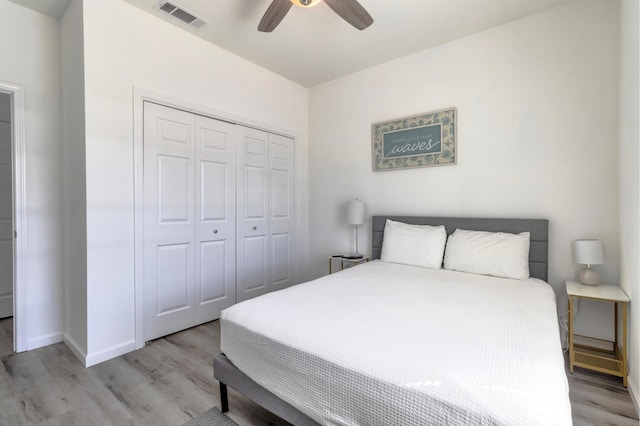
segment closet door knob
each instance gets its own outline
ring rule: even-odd
[[[218,230],[216,229],[214,229],[213,233],[216,234],[218,233]]]
[[[253,226],[253,230],[257,230],[257,226]]]

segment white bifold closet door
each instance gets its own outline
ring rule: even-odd
[[[0,115],[0,318],[10,317],[13,316],[13,263],[14,259],[13,254],[14,229],[13,220],[13,186],[12,181],[13,177],[12,164],[12,135],[10,117],[4,117]]]
[[[290,138],[238,125],[237,164],[237,275],[236,300],[241,301],[293,285],[291,260],[293,256],[294,244],[294,141]]]
[[[144,261],[143,270],[144,337],[147,341],[218,318],[221,310],[235,303],[235,188],[236,166],[235,125],[179,110],[144,102],[144,218],[143,240]]]

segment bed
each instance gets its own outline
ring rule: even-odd
[[[547,220],[442,218],[374,216],[372,220],[372,261],[313,281],[243,302],[224,311],[221,320],[221,353],[214,358],[214,375],[220,382],[222,410],[228,411],[227,385],[233,388],[294,425],[342,424],[413,424],[562,425],[571,424],[571,412],[558,327],[554,292],[547,283],[548,224]],[[460,229],[516,234],[530,232],[528,259],[529,279],[498,278],[450,270],[424,268],[381,261],[386,219],[408,224],[445,226],[447,236]]]

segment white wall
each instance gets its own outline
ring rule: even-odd
[[[26,120],[26,224],[27,228],[26,295],[26,349],[32,349],[62,340],[63,325],[62,236],[61,202],[62,196],[62,157],[61,102],[59,24],[57,20],[6,1],[0,1],[0,59],[0,80],[21,85],[25,88]]]
[[[636,410],[640,411],[640,310],[637,305],[640,300],[640,268],[639,264],[640,254],[640,209],[639,205],[640,191],[640,98],[639,93],[640,63],[640,10],[637,0],[622,0],[620,11],[620,138],[620,209],[621,263],[621,285],[631,299],[629,329],[630,344],[629,349],[629,389],[636,406]]]
[[[310,260],[314,277],[327,273],[327,256],[336,252],[353,250],[353,232],[344,222],[344,203],[355,195],[367,203],[370,214],[440,215],[456,216],[546,218],[550,219],[549,280],[559,296],[560,312],[566,312],[564,281],[576,276],[577,266],[572,262],[571,243],[575,238],[601,238],[607,263],[597,267],[605,282],[617,283],[619,266],[617,117],[618,9],[607,0],[580,0],[338,79],[310,90]],[[372,173],[371,167],[371,123],[454,106],[458,112],[458,165]],[[590,313],[589,334],[606,337],[613,333],[611,322],[603,317],[611,310],[583,305],[582,310]],[[362,246],[369,246],[370,223],[360,233]]]
[[[73,0],[61,20],[61,39],[63,126],[64,154],[63,162],[64,178],[64,272],[66,291],[66,299],[65,338],[69,347],[82,359],[87,355],[87,308],[86,245],[86,189],[85,156],[84,71],[82,1]]]
[[[84,35],[86,131],[87,255],[88,345],[87,364],[96,363],[130,349],[134,339],[134,220],[133,87],[160,93],[276,128],[288,130],[296,136],[297,167],[296,176],[298,255],[295,265],[304,264],[306,259],[307,223],[306,201],[308,92],[305,88],[201,40],[120,0],[84,1]]]

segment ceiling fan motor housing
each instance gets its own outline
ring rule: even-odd
[[[305,7],[313,6],[319,2],[321,0],[291,0],[294,5]]]

